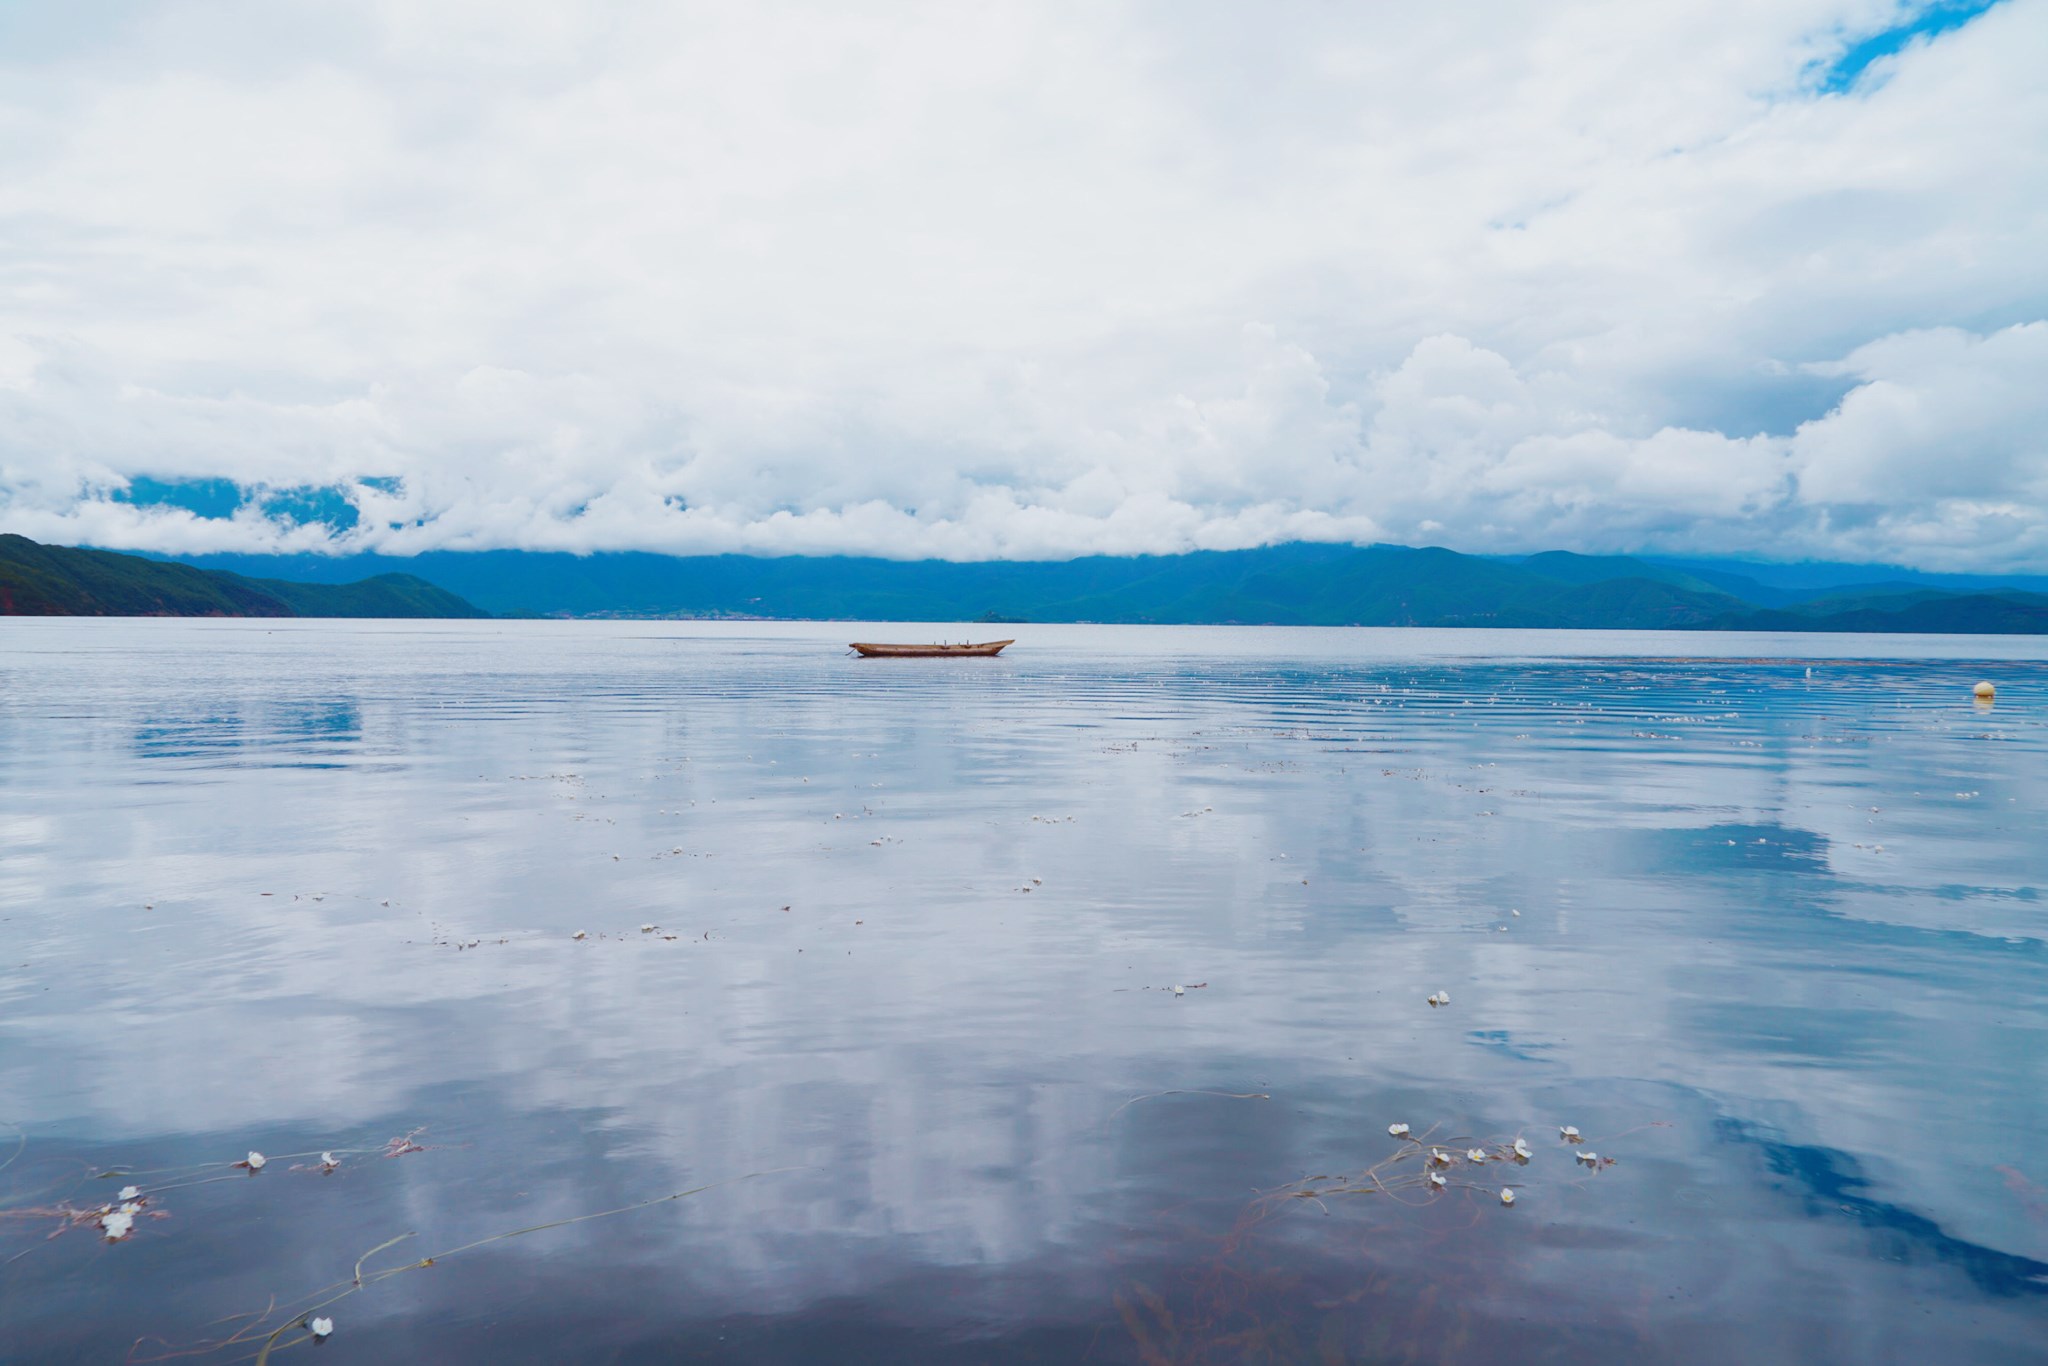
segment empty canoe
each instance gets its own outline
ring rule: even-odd
[[[864,657],[909,657],[994,656],[1014,641],[1010,639],[983,643],[943,644],[910,644],[853,642],[850,647]]]

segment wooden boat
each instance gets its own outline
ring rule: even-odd
[[[952,644],[912,644],[853,642],[850,647],[864,657],[900,657],[917,658],[967,656],[988,657],[995,656],[1015,641],[1007,639],[993,642]]]

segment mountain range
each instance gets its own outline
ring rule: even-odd
[[[1474,556],[1439,548],[1305,544],[1164,556],[1094,557],[1054,562],[943,562],[841,557],[674,556],[641,552],[436,551],[414,557],[214,555],[181,560],[40,547],[19,537],[0,537],[0,611],[402,616],[731,617],[876,620],[1455,626],[2048,634],[2048,578],[1948,576],[1830,564],[1777,565],[1547,552],[1523,557]],[[24,581],[24,564],[44,577]]]
[[[0,615],[312,617],[482,617],[490,615],[429,582],[407,573],[389,573],[342,584],[270,580],[114,552],[43,545],[18,535],[0,534]]]

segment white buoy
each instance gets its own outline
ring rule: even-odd
[[[1974,696],[1981,701],[1991,701],[1995,696],[1996,689],[1990,681],[1979,681],[1973,689]]]

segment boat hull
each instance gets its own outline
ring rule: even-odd
[[[906,644],[853,642],[850,647],[863,657],[923,658],[964,656],[977,657],[993,657],[1015,641],[1002,640],[992,642],[965,644]]]

